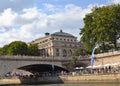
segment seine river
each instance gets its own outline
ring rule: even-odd
[[[46,85],[9,85],[12,86],[120,86],[120,84],[48,84]]]

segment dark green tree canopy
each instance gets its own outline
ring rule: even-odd
[[[28,45],[24,42],[22,41],[16,41],[12,42],[10,44],[6,45],[2,48],[0,48],[0,55],[26,55],[35,56],[39,56],[40,55],[39,52],[38,46],[36,44],[32,44]]]
[[[75,65],[76,67],[77,59],[78,61],[77,57],[73,56],[71,60],[71,61],[74,67]]]
[[[27,55],[27,44],[25,42],[19,41],[15,41],[9,44],[8,52],[8,55]]]
[[[36,56],[40,55],[39,52],[39,50],[37,44],[31,44],[29,45],[28,46],[28,51],[29,55]]]
[[[91,13],[87,14],[84,19],[84,24],[85,24],[83,28],[82,28],[80,33],[82,37],[81,36],[81,41],[84,45],[86,50],[91,51],[92,51],[93,47],[95,47],[96,42],[97,44],[101,44],[101,46],[103,46],[102,50],[106,50],[106,44],[113,44],[115,49],[116,47],[117,49],[117,39],[119,39],[120,37],[120,5],[118,4],[119,5],[114,5],[99,7],[95,7],[93,8]]]
[[[75,49],[73,53],[74,56],[81,56],[79,55],[83,56],[87,53],[86,52],[84,49],[80,48],[76,49]]]
[[[9,45],[4,45],[4,47],[2,48],[0,48],[0,54],[3,55],[7,55],[8,51]]]

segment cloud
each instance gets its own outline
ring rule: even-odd
[[[0,14],[0,24],[4,26],[9,26],[13,25],[13,21],[17,15],[17,13],[13,12],[10,8],[5,10],[4,11],[4,12]]]
[[[0,26],[0,33],[3,33],[7,31],[8,29],[9,31],[8,27],[2,26]]]
[[[119,4],[120,2],[120,0],[110,0],[110,3],[117,4]]]
[[[11,8],[13,10],[18,12],[19,11],[20,11],[25,8],[29,8],[34,6],[34,0],[28,0],[30,1],[26,0],[0,0],[0,12],[1,12],[5,9]]]
[[[10,8],[6,9],[2,12],[0,14],[0,46],[2,46],[16,40],[21,40],[27,42],[29,42],[36,39],[37,38],[44,36],[45,31],[46,32],[48,32],[52,33],[60,30],[61,29],[65,32],[71,33],[72,34],[76,36],[79,36],[79,28],[83,27],[83,19],[85,16],[85,14],[91,12],[91,8],[82,9],[81,7],[71,4],[69,4],[63,7],[63,9],[62,10],[60,6],[60,8],[50,4],[46,4],[46,8],[52,10],[57,9],[60,11],[54,11],[54,13],[49,14],[44,12],[42,9],[35,7],[22,9],[20,13],[15,11],[14,10]],[[12,2],[16,1],[14,0],[10,1]]]
[[[51,4],[46,3],[44,4],[43,4],[48,11],[55,11],[55,6]]]

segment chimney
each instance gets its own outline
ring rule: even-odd
[[[63,32],[61,28],[60,32]]]
[[[46,36],[50,35],[50,33],[46,32],[45,35]]]

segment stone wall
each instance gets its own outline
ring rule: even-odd
[[[120,51],[113,51],[115,52],[111,52],[98,54],[95,55],[95,60],[94,64],[97,65],[102,65],[103,66],[107,64],[115,65],[116,63],[120,63]]]
[[[120,73],[115,73],[113,74],[100,74],[90,75],[76,76],[60,76],[61,78],[64,82],[65,83],[100,83],[98,82],[107,83],[120,83]]]
[[[120,61],[120,55],[116,56],[108,57],[107,58],[95,59],[95,65],[99,65],[102,64],[100,65],[110,64],[114,65],[115,63],[119,63]]]
[[[82,83],[86,84],[89,83],[120,83],[120,73],[115,73],[113,74],[101,74],[97,75],[99,74],[93,75],[89,75],[75,76],[66,76],[68,75],[64,76],[62,76],[56,77],[58,76],[54,77],[40,77],[36,79],[20,79],[16,78],[15,80],[15,78],[11,79],[0,79],[0,85],[3,84],[48,84],[53,83],[51,84],[58,83],[56,84],[61,83],[77,83],[75,84]]]

